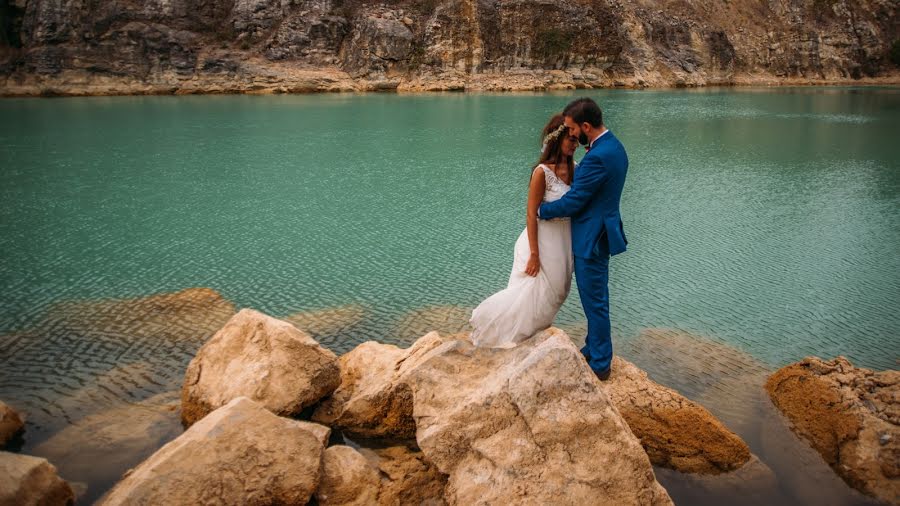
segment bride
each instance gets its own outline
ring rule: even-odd
[[[573,155],[579,141],[573,136],[569,136],[562,113],[553,116],[543,130],[543,145],[539,162],[531,176],[527,206],[526,228],[519,236],[515,244],[513,266],[507,287],[486,299],[473,311],[470,322],[474,328],[471,339],[476,346],[489,347],[511,347],[552,324],[570,289],[573,269],[573,259],[569,218],[539,220],[537,214],[540,203],[557,200],[569,190],[575,168]]]

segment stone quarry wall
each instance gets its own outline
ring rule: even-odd
[[[888,57],[900,34],[896,0],[559,0],[245,0],[1,0],[0,5],[0,76],[3,94],[63,93],[86,94],[122,93],[275,92],[391,89],[406,90],[515,90],[623,86],[680,86],[765,83],[883,81],[897,82],[898,68]]]

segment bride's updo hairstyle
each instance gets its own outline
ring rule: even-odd
[[[564,115],[560,113],[552,116],[542,131],[542,149],[540,158],[538,164],[550,164],[556,166],[564,163],[569,165],[570,171],[574,166],[573,157],[565,155],[562,150],[563,141],[568,135],[568,129],[564,124]]]

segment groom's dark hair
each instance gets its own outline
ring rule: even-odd
[[[595,101],[590,98],[578,98],[567,105],[563,112],[564,116],[570,117],[579,125],[586,122],[595,127],[599,127],[603,124],[602,111]]]

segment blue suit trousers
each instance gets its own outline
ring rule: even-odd
[[[611,327],[609,315],[608,269],[609,263],[609,255],[605,252],[590,258],[575,257],[574,267],[577,285],[581,301],[588,323],[588,331],[585,341],[585,345],[581,351],[591,368],[597,372],[604,372],[610,368],[613,354],[611,336]]]

